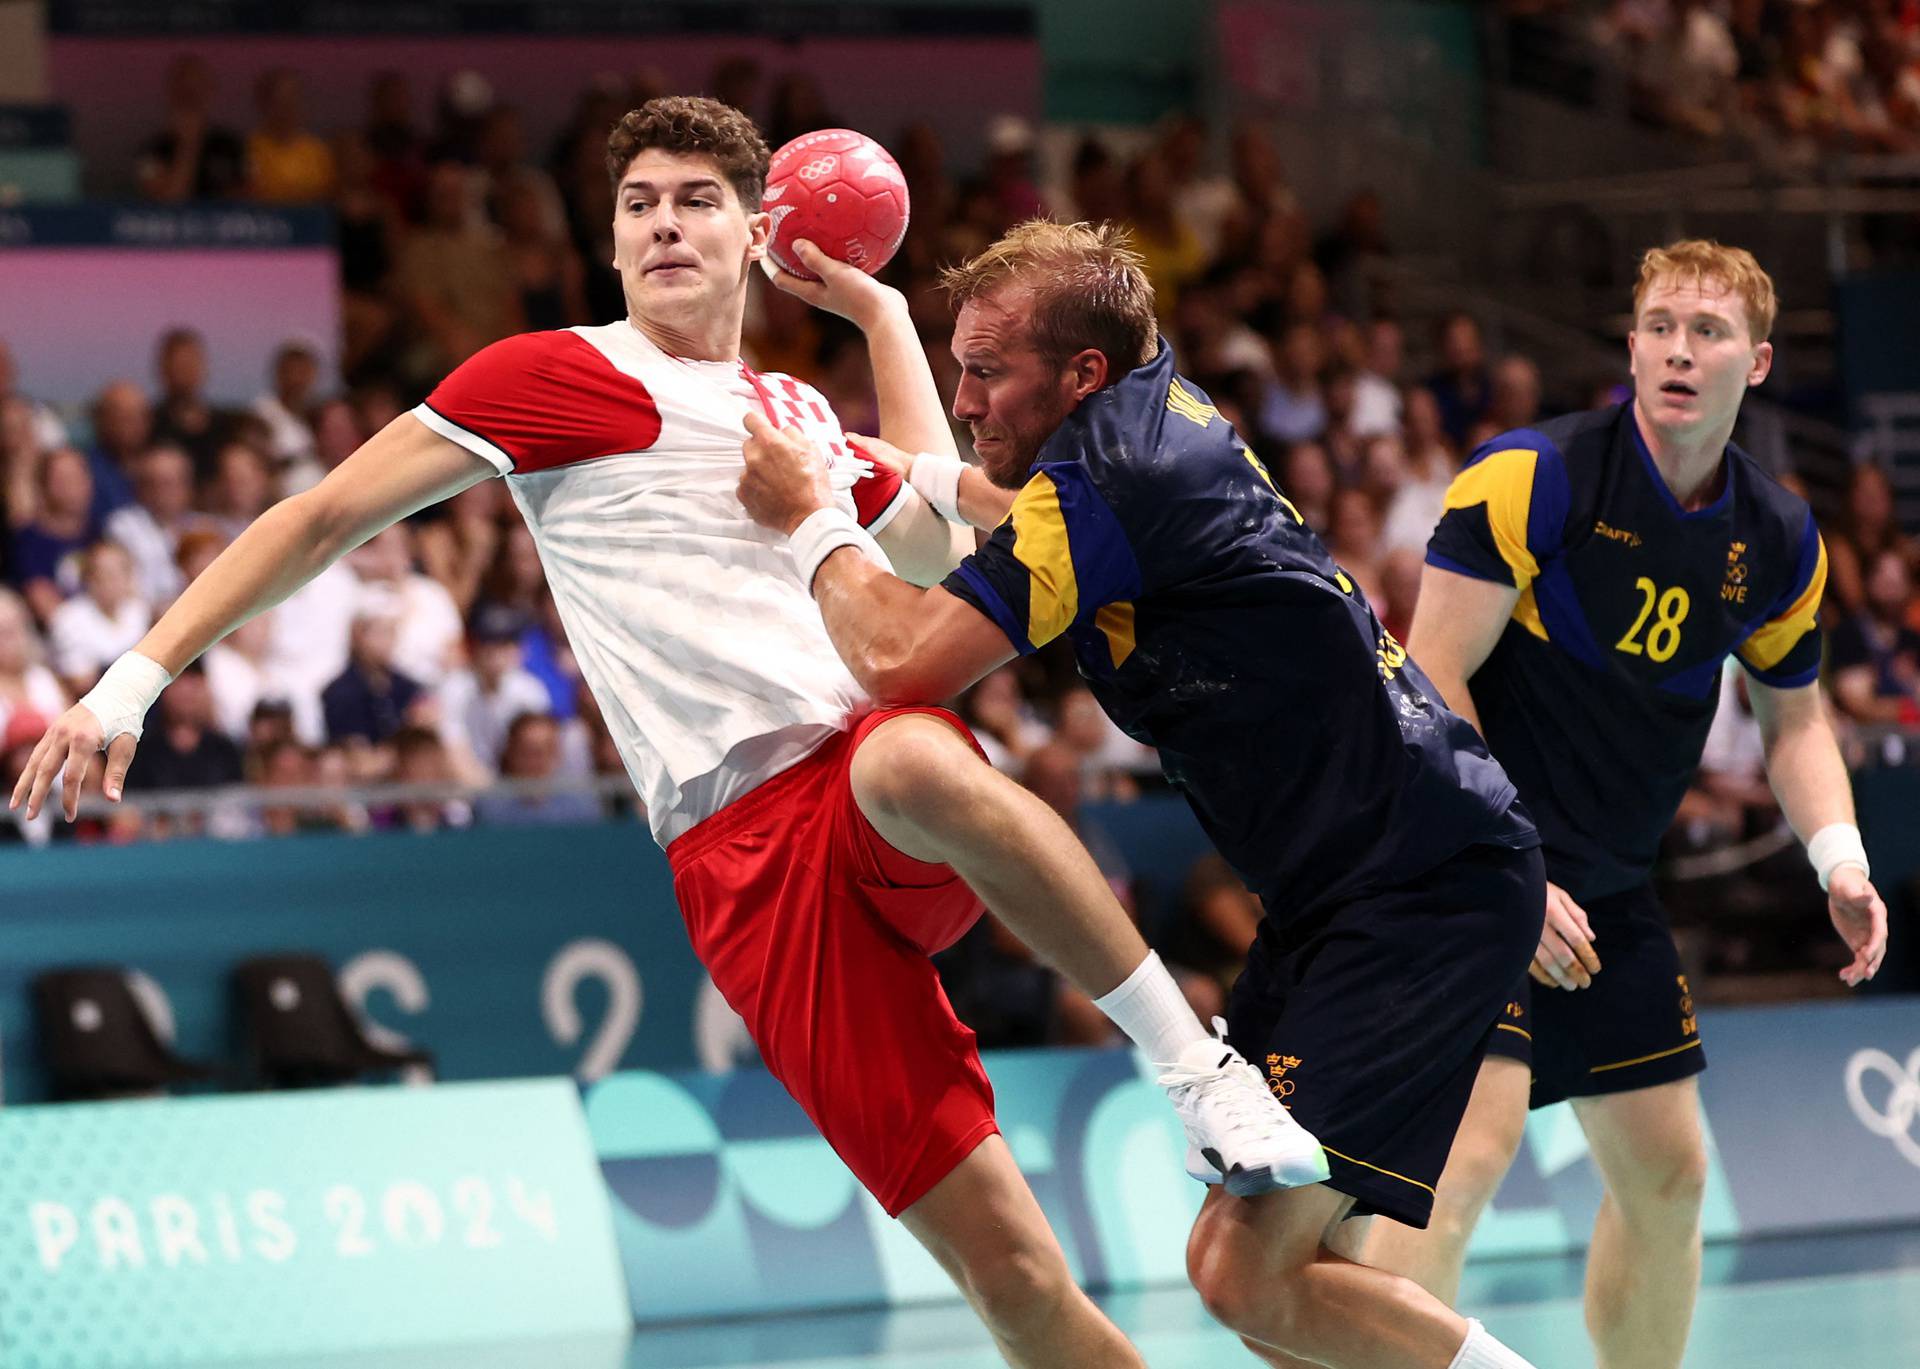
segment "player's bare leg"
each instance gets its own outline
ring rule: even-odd
[[[1146,958],[1148,947],[1065,822],[1037,797],[984,763],[954,728],[928,714],[905,714],[882,723],[866,738],[852,761],[850,778],[856,803],[885,841],[920,861],[950,864],[1003,923],[1044,960],[1094,998],[1117,987]]]
[[[1374,1221],[1362,1257],[1366,1263],[1409,1277],[1449,1305],[1455,1305],[1470,1235],[1515,1157],[1524,1132],[1530,1091],[1530,1069],[1520,1061],[1491,1055],[1484,1060],[1438,1187],[1429,1226],[1422,1231],[1383,1217]]]
[[[1690,1078],[1640,1090],[1573,1101],[1606,1188],[1587,1263],[1586,1316],[1600,1369],[1675,1369],[1682,1361],[1701,1275],[1701,1210],[1707,1167],[1695,1079]]]
[[[1355,1258],[1364,1232],[1341,1230],[1353,1200],[1323,1185],[1236,1199],[1218,1189],[1210,1190],[1187,1246],[1189,1275],[1210,1313],[1268,1363],[1288,1369],[1300,1363],[1339,1369],[1526,1369],[1526,1362],[1409,1279],[1361,1264]]]
[[[927,713],[905,713],[882,722],[867,735],[851,761],[850,782],[856,803],[882,839],[909,857],[950,866],[1016,936],[1086,993],[1163,1070],[1160,1079],[1189,1136],[1188,1171],[1197,1178],[1225,1182],[1234,1192],[1253,1193],[1324,1180],[1328,1164],[1317,1142],[1273,1098],[1260,1074],[1202,1027],[1173,978],[1148,948],[1079,840],[1046,803],[987,764],[953,726]]]
[[[1059,1366],[1144,1366],[1137,1351],[1076,1284],[1057,1241],[1002,1138],[991,1135],[955,1169],[901,1215],[900,1220],[948,1272],[988,1328],[1007,1363],[1025,1369],[1055,1369]]]

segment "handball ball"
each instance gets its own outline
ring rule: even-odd
[[[802,264],[791,244],[804,237],[830,256],[873,275],[895,255],[908,224],[909,196],[905,180],[893,157],[873,139],[850,129],[827,129],[800,136],[782,146],[771,158],[763,203],[773,222],[769,256],[776,267],[807,280],[819,278]]]

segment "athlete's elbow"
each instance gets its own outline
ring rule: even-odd
[[[863,690],[879,705],[888,706],[937,703],[956,691],[945,682],[938,661],[929,659],[926,654],[908,648],[870,652],[853,665],[854,673]]]

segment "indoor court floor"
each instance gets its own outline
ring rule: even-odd
[[[1686,1365],[1691,1369],[1913,1369],[1920,1364],[1920,1230],[1896,1230],[1726,1244],[1708,1249],[1703,1290]],[[889,1313],[827,1314],[649,1329],[637,1335],[623,1369],[705,1369],[710,1366],[777,1366],[781,1369],[994,1369],[1002,1364],[967,1309],[956,1303]],[[1484,1261],[1469,1268],[1462,1303],[1539,1369],[1589,1369],[1593,1362],[1583,1329],[1579,1261],[1557,1258]],[[1154,1369],[1217,1369],[1256,1362],[1230,1334],[1211,1322],[1190,1290],[1168,1289],[1112,1296],[1101,1301]]]

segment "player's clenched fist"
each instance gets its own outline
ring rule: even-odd
[[[1566,989],[1587,988],[1602,966],[1592,946],[1593,934],[1586,912],[1561,888],[1549,881],[1546,915],[1539,948],[1529,972],[1534,980],[1543,985]]]
[[[11,795],[9,807],[17,809],[24,802],[29,819],[38,816],[57,778],[62,784],[62,811],[69,822],[74,821],[86,774],[100,752],[104,728],[94,713],[83,704],[75,704],[47,730],[36,746]],[[137,743],[135,734],[122,731],[107,750],[104,794],[117,802]]]
[[[834,503],[827,466],[816,448],[796,428],[778,429],[760,413],[749,412],[744,420],[749,436],[742,449],[746,467],[737,488],[739,499],[756,523],[789,536],[809,515]]]

